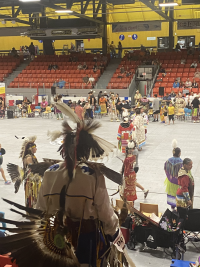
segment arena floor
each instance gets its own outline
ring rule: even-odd
[[[190,122],[182,122],[178,121],[174,125],[166,126],[160,123],[150,123],[148,127],[147,143],[142,152],[139,152],[139,171],[137,177],[139,183],[149,190],[149,194],[145,202],[142,192],[138,190],[137,194],[138,198],[135,203],[135,207],[138,208],[140,202],[153,203],[159,204],[159,211],[163,212],[167,209],[166,196],[164,186],[165,174],[163,169],[164,163],[168,158],[172,156],[172,150],[171,143],[172,139],[176,138],[182,151],[182,159],[189,156],[193,161],[193,167],[192,172],[195,179],[195,189],[194,208],[200,208],[200,159],[199,155],[200,147],[200,124],[193,124]],[[58,145],[52,145],[47,138],[47,131],[61,129],[61,121],[56,119],[28,118],[20,118],[18,119],[12,119],[0,120],[0,142],[6,150],[3,166],[6,171],[6,164],[10,162],[21,165],[21,160],[19,157],[22,141],[21,137],[28,137],[32,135],[37,135],[37,151],[36,156],[40,162],[44,156],[45,158],[62,159],[57,151]],[[144,249],[146,250],[139,249],[136,251],[130,251],[130,254],[137,267],[150,266],[158,266],[169,267],[171,263],[170,257],[165,254],[163,249],[158,250]],[[107,140],[117,145],[117,139],[118,122],[110,122],[108,118],[102,118],[102,126],[96,133]],[[24,191],[22,186],[17,194],[14,193],[14,188],[13,184],[9,185],[4,185],[4,181],[0,177],[0,197],[4,197],[24,205]],[[116,153],[109,158],[104,160],[105,164],[116,171],[120,171],[122,166],[121,161],[116,157]],[[10,212],[10,206],[6,204],[0,199],[0,211],[6,212],[6,217],[18,220],[20,217]],[[195,260],[199,254],[197,250],[192,246],[187,246],[188,250],[185,255],[185,260]],[[114,193],[118,186],[108,180],[106,181],[109,194]],[[123,158],[122,154],[118,152],[118,157]],[[7,172],[6,173],[7,179],[9,179]],[[200,252],[200,245],[197,245]]]

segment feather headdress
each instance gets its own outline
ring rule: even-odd
[[[20,158],[22,158],[23,159],[25,155],[25,153],[27,149],[28,145],[33,144],[34,144],[35,140],[36,142],[37,136],[32,136],[30,137],[25,139],[22,145],[21,151],[20,154]]]
[[[177,141],[178,140],[174,139],[172,141],[172,147],[174,150],[177,146]]]
[[[66,121],[63,122],[63,131],[61,132],[57,131],[53,132],[49,132],[48,135],[53,142],[57,137],[63,136],[65,142],[61,146],[59,150],[65,161],[69,176],[72,179],[76,165],[77,160],[78,161],[91,159],[89,160],[95,160],[109,155],[109,153],[116,149],[116,146],[97,136],[92,133],[101,126],[99,122],[91,120],[85,121],[81,121],[76,114],[72,111],[70,107],[63,103],[55,103],[56,107],[64,114],[69,117],[72,121],[77,124],[76,129],[72,129]]]

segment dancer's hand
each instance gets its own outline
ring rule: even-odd
[[[192,206],[192,201],[190,200],[187,202],[188,206]]]

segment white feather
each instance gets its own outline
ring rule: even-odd
[[[173,139],[172,143],[172,147],[174,150],[177,146],[177,140],[175,139]]]
[[[74,112],[71,108],[64,103],[55,103],[55,105],[61,112],[67,116],[75,123],[79,123],[82,121],[79,118]]]
[[[60,131],[55,131],[57,130],[50,132],[52,131],[49,131],[47,133],[47,135],[52,143],[54,141],[57,139],[63,135],[64,134]]]

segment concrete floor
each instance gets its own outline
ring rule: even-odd
[[[190,122],[183,122],[177,121],[175,125],[165,126],[160,123],[150,123],[148,127],[147,144],[139,154],[139,171],[137,175],[137,179],[139,183],[150,190],[148,197],[144,202],[143,192],[138,190],[137,194],[138,198],[135,203],[135,207],[139,208],[139,202],[154,203],[159,204],[159,211],[163,212],[167,209],[166,196],[164,186],[165,174],[163,169],[164,163],[168,158],[172,156],[172,150],[171,143],[172,139],[176,138],[182,151],[182,159],[189,156],[193,161],[193,167],[192,172],[195,179],[195,189],[194,208],[200,208],[199,200],[200,194],[200,159],[199,155],[200,145],[200,124],[193,124]],[[18,158],[23,140],[15,138],[15,135],[19,137],[37,135],[37,146],[38,150],[36,156],[40,162],[43,157],[57,159],[62,159],[57,151],[58,145],[51,145],[46,134],[48,130],[52,130],[61,129],[61,122],[55,119],[29,118],[20,118],[18,119],[8,119],[0,120],[0,142],[7,152],[4,158],[3,166],[6,171],[6,164],[10,162],[21,165],[21,159]],[[162,249],[156,250],[146,249],[144,250],[130,251],[130,254],[137,267],[140,266],[158,266],[169,267],[171,263],[170,257],[165,254]],[[117,145],[117,132],[119,123],[115,122],[110,122],[108,118],[102,118],[102,128],[97,130],[96,134]],[[8,186],[4,185],[2,178],[0,178],[0,197],[7,198],[24,205],[24,191],[22,186],[17,194],[14,193],[14,188],[13,184]],[[122,164],[120,160],[116,158],[116,153],[109,158],[104,160],[105,164],[116,171],[121,171]],[[19,216],[10,212],[10,206],[6,204],[0,198],[0,210],[5,212],[7,218],[20,219]],[[199,254],[195,248],[189,245],[187,248],[188,250],[185,255],[185,260],[195,260]],[[118,186],[108,180],[106,181],[109,194],[114,193]],[[124,157],[120,152],[118,155],[122,160]],[[200,250],[200,244],[197,245]],[[118,199],[118,196],[113,197]],[[7,172],[6,175],[9,180]]]

